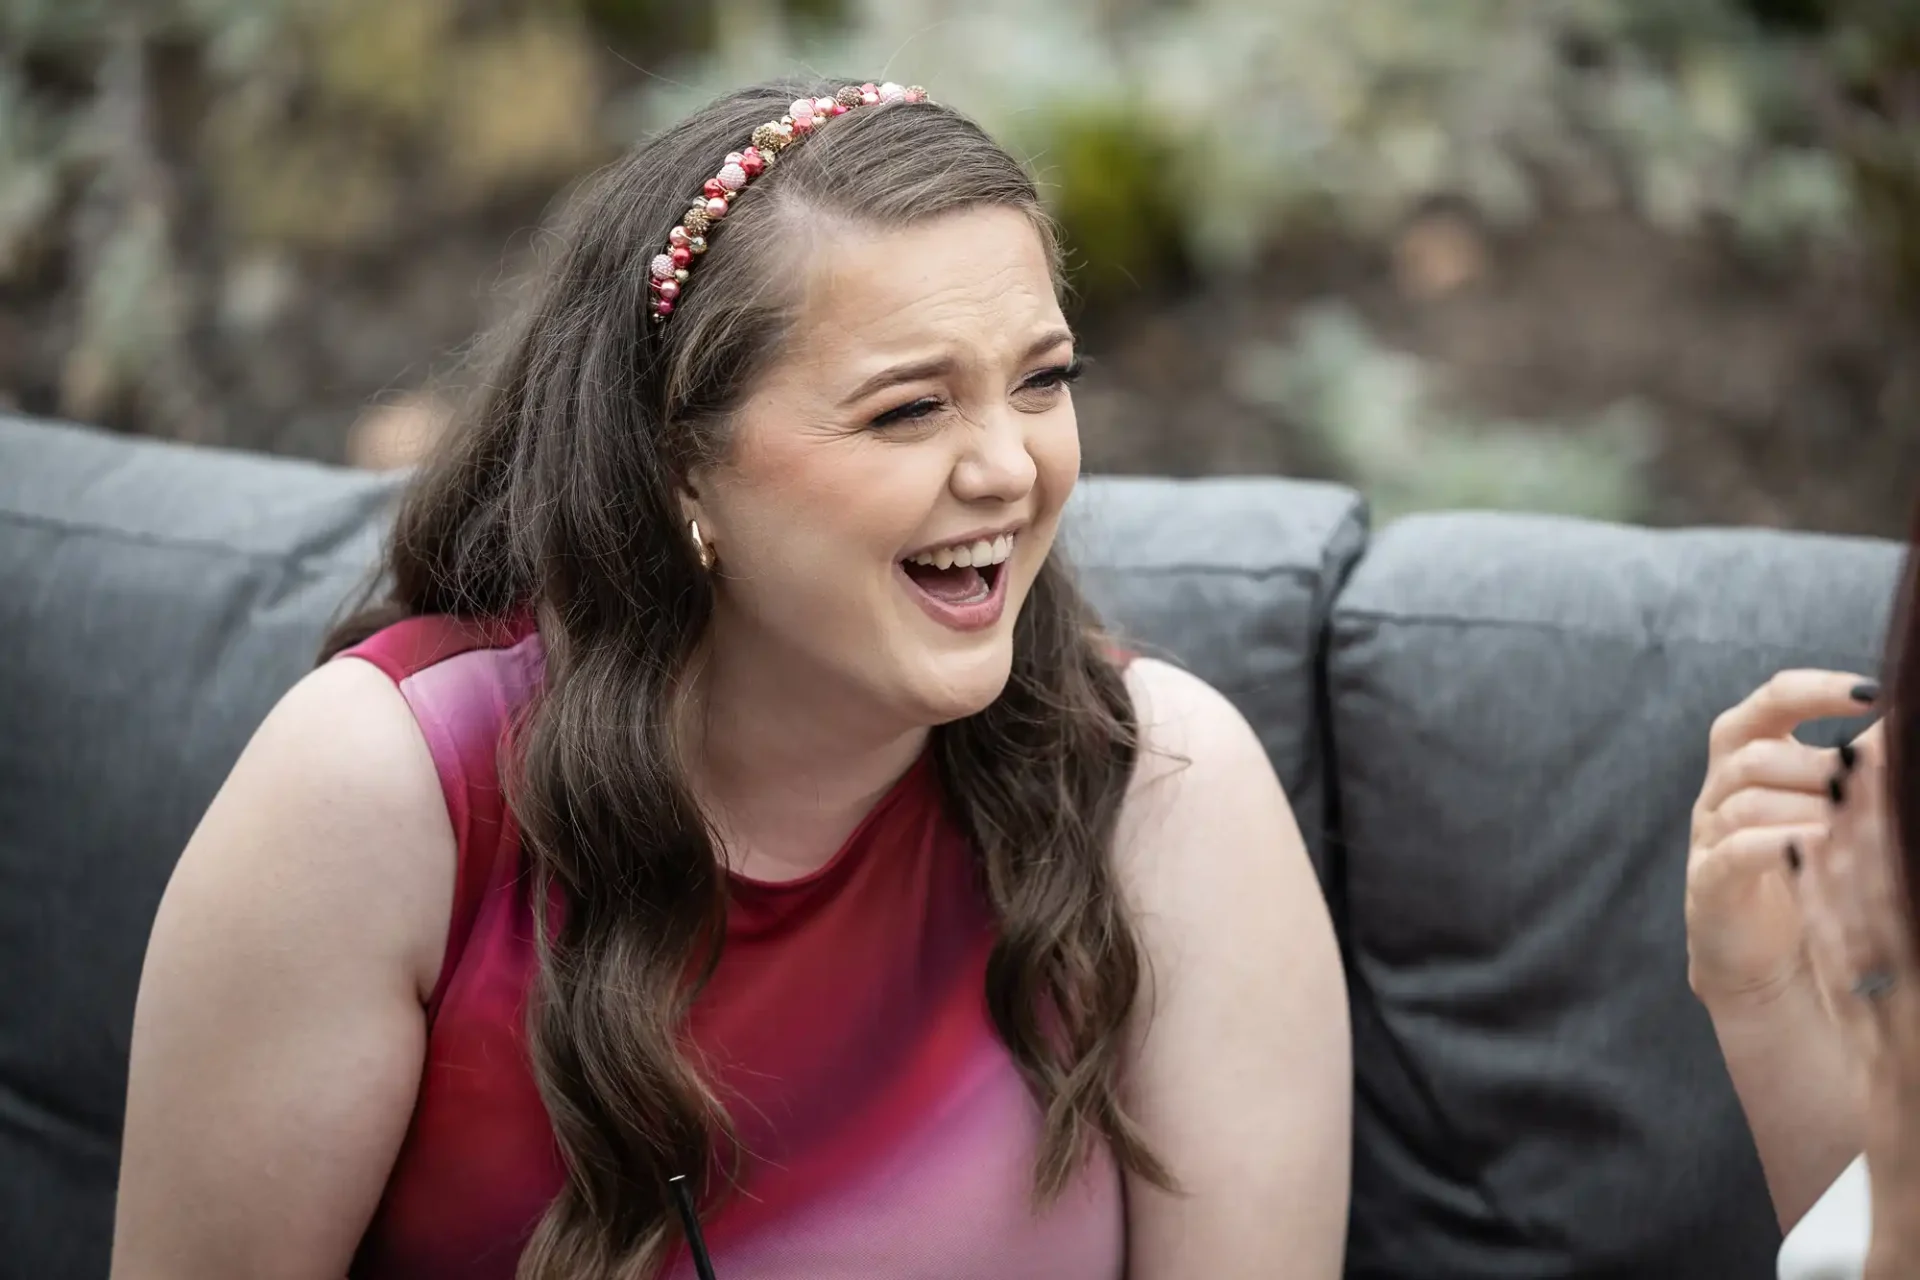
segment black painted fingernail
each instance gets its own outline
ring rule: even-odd
[[[1789,841],[1785,848],[1785,859],[1790,872],[1796,874],[1801,870],[1803,862],[1802,856],[1796,844]]]
[[[1865,704],[1872,704],[1877,702],[1881,695],[1881,687],[1879,683],[1874,681],[1866,681],[1855,686],[1851,691],[1852,700]]]
[[[1835,775],[1829,778],[1828,787],[1828,792],[1832,803],[1836,806],[1842,805],[1845,800],[1845,787],[1840,775]]]
[[[1844,773],[1850,773],[1857,764],[1858,754],[1856,748],[1849,742],[1842,741],[1837,748],[1838,756]]]

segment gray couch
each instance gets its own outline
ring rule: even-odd
[[[1356,1163],[1349,1274],[1358,1277],[1763,1277],[1777,1240],[1756,1160],[1705,1019],[1685,988],[1681,901],[1687,808],[1700,779],[1708,721],[1776,668],[1803,663],[1872,671],[1900,551],[1889,544],[1753,532],[1657,532],[1541,518],[1458,514],[1412,518],[1370,535],[1359,497],[1338,487],[1273,480],[1093,480],[1079,494],[1070,541],[1095,599],[1141,646],[1176,656],[1233,697],[1259,728],[1298,810],[1343,938],[1353,996],[1357,1073]],[[253,724],[308,664],[325,621],[374,560],[393,479],[0,419],[0,1153],[0,1273],[50,1280],[104,1275],[130,1016],[146,932],[173,859]]]

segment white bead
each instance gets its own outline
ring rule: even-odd
[[[651,275],[657,279],[666,279],[673,278],[676,270],[674,262],[670,256],[664,253],[655,256],[652,260],[650,266]]]
[[[878,87],[878,97],[882,102],[891,103],[903,102],[906,98],[906,91],[904,86],[891,82],[887,82]]]

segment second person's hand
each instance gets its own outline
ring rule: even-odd
[[[1858,716],[1876,701],[1879,687],[1860,675],[1816,670],[1782,671],[1715,721],[1710,735],[1708,768],[1693,812],[1686,887],[1689,977],[1695,992],[1708,1007],[1770,998],[1805,973],[1806,959],[1800,911],[1787,878],[1787,847],[1816,840],[1826,832],[1829,782],[1839,765],[1839,751],[1806,746],[1791,735],[1798,726],[1811,720]],[[1878,725],[1858,741],[1858,750],[1878,751]]]

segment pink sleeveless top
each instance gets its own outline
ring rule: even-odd
[[[734,877],[723,958],[692,1012],[690,1030],[748,1150],[741,1187],[702,1220],[718,1280],[792,1280],[796,1277],[938,1277],[942,1280],[1120,1280],[1125,1264],[1120,1175],[1104,1146],[1062,1198],[1037,1215],[1029,1199],[1040,1114],[991,1026],[984,1002],[984,967],[995,933],[967,844],[945,816],[932,764],[924,756],[880,801],[826,866],[803,879],[773,885]],[[535,962],[530,895],[514,824],[501,799],[496,760],[504,725],[542,679],[540,639],[528,632],[419,617],[389,628],[348,652],[389,674],[413,710],[436,761],[459,846],[455,904],[443,970],[430,1000],[426,1061],[411,1125],[351,1273],[355,1280],[509,1280],[528,1234],[564,1182],[555,1140],[529,1069],[524,1022]],[[684,1248],[666,1270],[671,1280],[693,1280]]]

